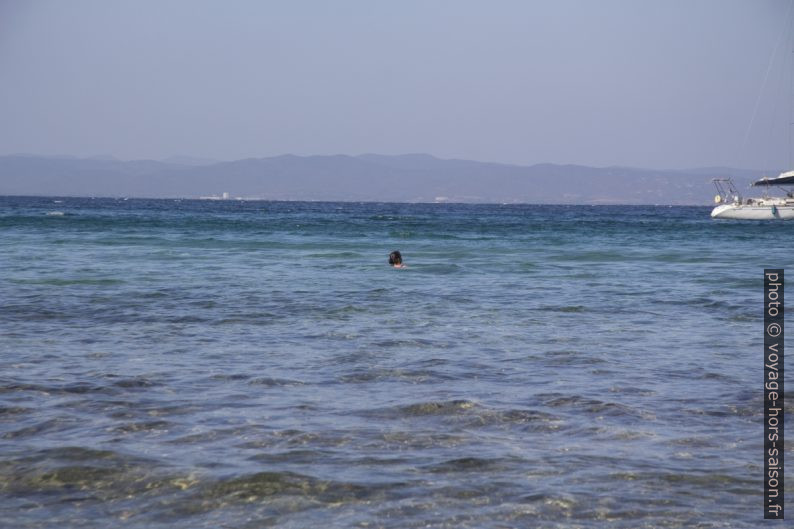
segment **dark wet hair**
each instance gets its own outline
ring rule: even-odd
[[[402,262],[402,257],[399,251],[395,250],[390,253],[388,261],[390,265],[401,264]]]

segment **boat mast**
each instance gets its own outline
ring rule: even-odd
[[[791,16],[794,4],[794,0],[789,0],[788,7],[784,18],[785,22],[777,41],[769,58],[766,70],[758,93],[750,120],[747,127],[739,154],[739,161],[738,166],[742,166],[742,160],[746,152],[747,144],[759,110],[763,94],[766,88],[772,68],[781,46],[785,39],[788,48],[788,41],[792,36],[791,28],[794,28],[794,17]],[[789,126],[789,167],[791,167],[792,160],[791,157],[791,123]],[[789,97],[789,118],[792,119],[792,97]],[[792,49],[792,57],[794,57],[794,43]],[[790,64],[790,73],[794,68]]]

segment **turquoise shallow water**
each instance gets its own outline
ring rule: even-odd
[[[235,202],[4,197],[0,203],[0,517],[14,527],[710,527],[758,527],[762,517],[762,269],[794,262],[794,223],[712,221],[708,208]],[[401,249],[409,268],[395,271],[385,264],[390,250]]]

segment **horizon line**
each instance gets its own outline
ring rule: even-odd
[[[0,194],[0,199],[15,198],[108,200],[120,201],[141,200],[193,201],[230,203],[239,202],[275,202],[298,203],[315,203],[374,204],[405,204],[448,205],[482,205],[505,206],[553,206],[568,207],[572,206],[603,207],[628,206],[635,207],[698,207],[711,208],[711,205],[689,203],[671,204],[615,202],[609,203],[579,202],[559,203],[482,201],[461,202],[452,200],[436,201],[398,201],[364,200],[290,199],[283,199],[251,197],[232,197],[226,198],[214,197],[176,196],[164,197],[122,196],[48,195],[10,195]]]

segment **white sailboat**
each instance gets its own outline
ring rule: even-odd
[[[730,178],[712,179],[718,191],[714,199],[716,204],[711,213],[711,218],[722,219],[761,220],[785,220],[794,219],[794,170],[788,170],[773,178],[764,177],[752,183],[753,187],[763,187],[764,191],[761,197],[743,199]],[[758,106],[771,70],[778,52],[785,38],[790,38],[794,33],[794,17],[790,17],[794,1],[789,3],[785,18],[785,22],[771,55],[751,120],[745,138],[745,146],[758,110]],[[792,128],[794,121],[790,119],[788,144],[789,152],[789,167],[792,165],[791,151],[792,147]],[[783,191],[782,196],[770,195],[770,191],[774,186]],[[788,60],[788,68],[792,68],[790,74],[794,76],[794,62]],[[794,46],[794,40],[787,43]],[[789,105],[789,113],[793,109]]]
[[[765,187],[769,189],[774,186],[780,188],[785,192],[785,196],[770,196],[768,192],[764,192],[763,197],[743,199],[730,178],[712,180],[716,187],[718,193],[715,197],[716,206],[711,213],[711,218],[750,220],[785,220],[794,219],[794,192],[783,186],[794,186],[794,171],[787,171],[774,178],[763,178],[754,182],[753,186]]]

